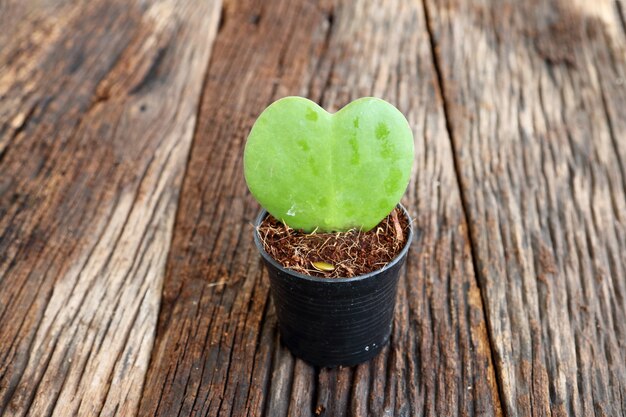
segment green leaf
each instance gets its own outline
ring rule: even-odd
[[[316,229],[321,232],[344,231],[354,228],[371,229],[390,213],[400,200],[408,185],[414,154],[413,136],[408,122],[399,110],[383,100],[369,97],[355,100],[334,114],[330,114],[310,100],[300,97],[286,97],[273,103],[259,116],[248,137],[244,154],[244,171],[247,184],[253,195],[268,212],[291,227],[309,232]]]

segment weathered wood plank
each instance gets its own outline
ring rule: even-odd
[[[422,3],[348,1],[332,4],[303,1],[276,1],[262,4],[228,1],[224,8],[224,24],[216,39],[191,157],[186,173],[168,265],[156,344],[143,394],[140,415],[282,416],[287,415],[501,415],[480,295],[475,279],[466,227],[422,7]],[[260,111],[273,100],[289,94],[307,95],[333,111],[359,96],[374,95],[388,99],[406,114],[416,133],[416,167],[405,202],[416,217],[417,234],[400,287],[392,344],[371,363],[344,369],[315,369],[292,357],[278,342],[275,314],[268,297],[268,282],[252,241],[251,223],[259,208],[247,192],[242,173],[242,152],[246,134]]]
[[[482,294],[485,304],[503,405],[508,416],[579,415],[615,416],[626,415],[626,87],[621,80],[626,72],[625,40],[616,6],[613,1],[575,2],[454,1],[444,2],[427,1],[430,26],[445,95],[445,101]]]
[[[64,6],[48,15],[49,5],[33,11],[16,4],[14,19],[23,19],[25,27],[36,27],[40,17],[46,23],[31,32],[23,31],[16,38],[2,37],[0,84],[0,414],[14,416],[133,415],[137,409],[154,338],[163,277],[181,182],[192,137],[203,80],[220,13],[220,2],[166,1],[90,1]]]

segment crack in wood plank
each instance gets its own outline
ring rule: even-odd
[[[447,134],[450,141],[450,145],[453,156],[453,164],[456,181],[459,186],[459,191],[463,214],[464,219],[468,219],[467,196],[464,195],[466,191],[461,185],[463,179],[460,174],[459,161],[457,155],[458,151],[455,147],[455,142],[453,138],[454,132],[451,125],[450,108],[446,100],[445,92],[445,77],[441,68],[441,60],[439,56],[441,52],[438,47],[433,29],[432,17],[430,16],[428,1],[422,0],[423,5],[426,27],[430,43],[433,66],[437,80],[437,91],[441,100]],[[481,310],[485,311],[486,307],[480,287],[481,285],[480,280],[477,280],[478,292],[473,291],[470,300]],[[492,386],[494,390],[493,396],[498,398],[498,403],[501,403],[501,399],[503,395],[502,388],[498,382],[500,380],[498,367],[495,368],[496,378]],[[472,240],[472,236],[469,232],[467,236],[474,271],[478,271],[476,248]],[[488,338],[486,345],[491,346],[494,339],[490,333],[490,329],[487,325],[484,331]],[[494,356],[494,350],[490,348],[488,353],[490,354],[492,363],[496,363],[496,359]]]

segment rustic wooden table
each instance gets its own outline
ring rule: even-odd
[[[402,416],[417,415],[440,416],[625,416],[626,406],[626,5],[620,1],[581,0],[556,2],[479,0],[297,1],[92,0],[24,1],[0,1],[0,414],[11,416],[191,416]],[[404,111],[415,132],[416,166],[404,202],[416,220],[417,235],[400,282],[391,345],[371,362],[348,369],[316,369],[296,359],[280,345],[266,276],[252,240],[250,223],[259,209],[247,190],[242,175],[242,148],[254,118],[272,101],[287,94],[307,96],[333,111],[355,98],[372,95],[386,99]]]

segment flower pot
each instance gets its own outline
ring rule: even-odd
[[[314,365],[328,367],[343,365],[350,366],[367,361],[376,355],[383,348],[390,338],[399,272],[404,263],[413,235],[410,225],[405,245],[397,256],[382,269],[360,276],[349,278],[328,278],[307,276],[283,267],[265,251],[257,231],[258,227],[268,213],[263,209],[256,220],[254,238],[257,247],[269,272],[271,294],[277,312],[280,335],[283,342],[294,355]],[[411,224],[410,218],[405,208],[399,205],[405,215]]]

